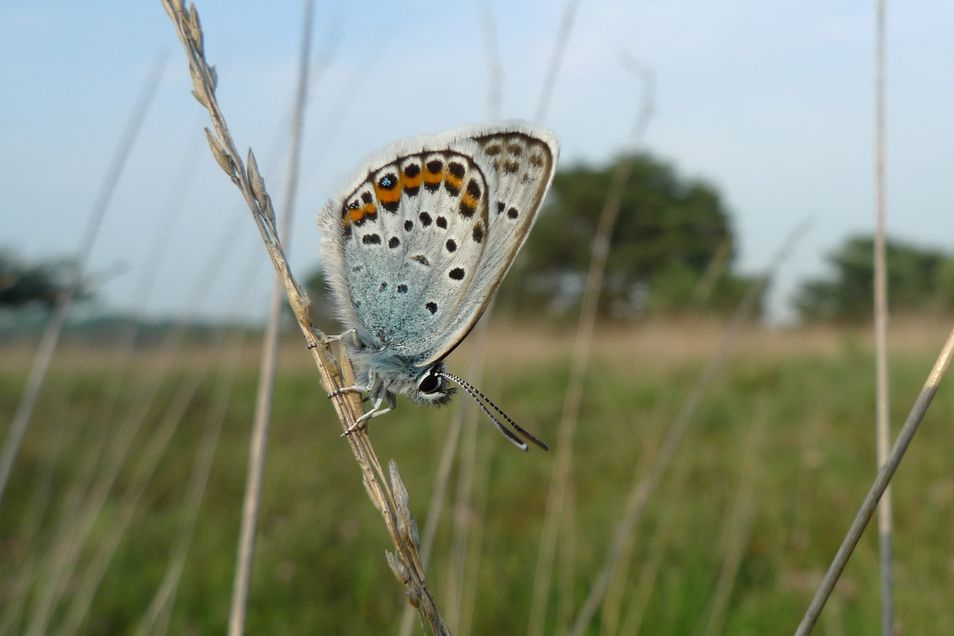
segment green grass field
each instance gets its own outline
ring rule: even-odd
[[[749,332],[703,399],[679,452],[650,501],[616,582],[588,634],[789,634],[797,624],[874,475],[873,357],[864,331]],[[406,602],[383,556],[391,543],[362,486],[360,476],[309,361],[296,340],[288,340],[278,381],[248,622],[248,634],[395,634]],[[559,616],[575,616],[602,561],[631,483],[649,469],[662,438],[719,338],[714,326],[688,325],[607,332],[598,338],[584,396],[574,455],[572,497],[551,588],[546,633],[556,633]],[[517,452],[480,417],[466,426],[477,426],[472,507],[450,504],[440,524],[428,575],[439,604],[455,634],[525,634],[554,452]],[[202,380],[151,477],[144,481],[150,446],[179,387],[214,358],[211,349],[192,348],[174,364],[134,442],[53,617],[54,627],[66,617],[91,561],[126,513],[123,502],[140,482],[147,484],[93,600],[85,632],[93,634],[133,633],[164,577],[181,519],[187,484],[225,373],[216,365]],[[31,573],[44,573],[56,551],[51,538],[84,466],[105,467],[108,455],[90,460],[98,434],[116,444],[118,416],[104,422],[101,411],[115,374],[115,354],[73,347],[59,355],[0,509],[0,619],[11,634],[22,631],[42,594],[33,586],[19,615],[10,616]],[[954,633],[954,465],[951,445],[954,393],[944,384],[894,481],[896,614],[900,634]],[[169,624],[170,634],[223,634],[227,619],[257,373],[256,346],[245,349]],[[529,430],[554,443],[568,374],[570,344],[560,332],[491,330],[487,372],[479,385]],[[396,412],[372,423],[372,437],[381,460],[396,459],[410,493],[412,509],[423,529],[441,448],[461,396],[448,409],[426,410],[401,402]],[[818,634],[877,634],[880,610],[876,533],[868,530],[819,622]],[[893,430],[898,430],[944,339],[944,327],[914,326],[893,337],[891,372]],[[13,413],[22,387],[29,350],[6,351],[0,364],[0,411]],[[156,354],[140,351],[121,391],[118,414],[129,413]],[[451,367],[463,374],[473,350],[465,348],[454,356]],[[447,490],[456,500],[461,473],[454,470]],[[47,506],[40,486],[44,475],[53,475]]]

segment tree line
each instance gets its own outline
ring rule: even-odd
[[[599,166],[577,164],[558,171],[545,207],[516,264],[501,288],[499,301],[518,315],[545,313],[554,318],[577,316],[598,221],[620,161],[631,162],[631,175],[623,191],[620,210],[612,235],[598,312],[604,319],[629,321],[655,317],[722,315],[730,313],[757,278],[738,271],[736,263],[737,244],[731,214],[717,188],[702,179],[682,177],[672,165],[644,152]],[[871,317],[873,266],[873,242],[870,236],[854,236],[846,239],[826,257],[827,273],[801,283],[791,302],[803,321],[859,322]],[[887,246],[889,295],[892,313],[940,313],[954,310],[954,254],[889,239]],[[11,252],[0,252],[0,310],[52,305],[69,280],[69,262],[62,260],[28,264]],[[324,293],[320,267],[306,277],[306,285],[319,295]],[[96,293],[88,281],[81,296],[88,299]]]

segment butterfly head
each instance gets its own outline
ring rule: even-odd
[[[457,389],[449,385],[447,379],[444,375],[445,369],[442,362],[436,362],[414,378],[414,390],[406,392],[416,402],[427,405],[442,405],[450,401]]]

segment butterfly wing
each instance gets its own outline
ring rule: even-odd
[[[445,331],[445,345],[436,349],[424,363],[433,362],[446,356],[463,340],[486,309],[529,234],[554,176],[559,153],[559,146],[555,136],[545,129],[522,121],[512,121],[501,125],[471,130],[471,137],[482,149],[481,161],[490,180],[487,245],[481,257],[477,273],[466,297],[466,305],[458,308],[455,323]]]
[[[384,347],[422,366],[446,356],[463,338],[483,312],[529,231],[552,177],[557,145],[550,133],[520,122],[496,127],[467,128],[397,143],[373,157],[351,182],[342,197],[332,200],[320,214],[323,265],[343,324],[357,329],[359,337],[365,345]]]

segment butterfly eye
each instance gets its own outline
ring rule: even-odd
[[[418,386],[418,390],[423,393],[428,394],[436,392],[440,388],[441,382],[439,376],[428,373],[421,381]]]

